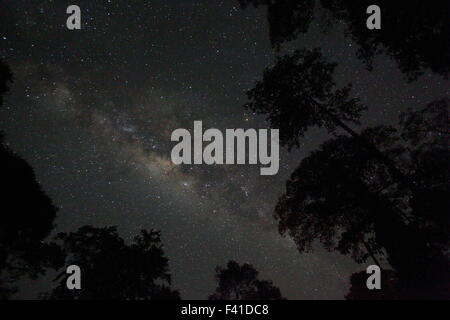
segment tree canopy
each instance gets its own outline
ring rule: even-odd
[[[44,273],[46,268],[59,266],[61,262],[60,250],[54,245],[46,243],[45,240],[53,228],[57,209],[52,203],[51,199],[46,195],[37,181],[32,167],[23,159],[17,155],[4,144],[2,136],[0,132],[0,192],[2,196],[2,208],[0,212],[0,299],[8,299],[16,290],[15,283],[20,277],[27,276],[34,278]],[[0,60],[0,108],[3,102],[3,97],[7,92],[12,79],[12,73],[6,63]]]
[[[293,54],[278,58],[275,64],[264,71],[263,79],[257,82],[254,88],[247,92],[249,100],[245,107],[259,114],[265,114],[272,127],[280,129],[280,143],[289,147],[298,146],[298,140],[309,129],[314,126],[327,128],[332,133],[338,127],[348,130],[344,122],[358,123],[361,113],[365,108],[356,97],[351,97],[351,85],[338,88],[333,80],[333,76],[336,64],[330,62],[324,57],[319,49],[305,50],[298,50]]]
[[[131,244],[127,244],[117,233],[116,227],[97,228],[90,226],[84,226],[75,232],[67,233],[60,233],[55,240],[61,247],[66,256],[65,265],[76,265],[80,267],[82,276],[82,290],[68,290],[66,286],[66,270],[61,270],[58,276],[55,280],[59,281],[58,286],[49,294],[44,297],[49,299],[78,300],[166,300],[179,299],[179,292],[171,289],[171,277],[169,272],[168,259],[165,257],[159,231],[150,231],[142,230],[140,235],[136,236]]]
[[[238,0],[244,8],[250,5],[267,7],[267,14],[270,31],[270,38],[273,46],[278,49],[282,43],[296,39],[299,34],[308,32],[311,24],[315,17],[314,12],[319,10],[325,14],[320,15],[324,25],[328,26],[343,22],[347,33],[352,40],[359,45],[358,57],[364,61],[369,69],[372,69],[374,56],[383,53],[396,60],[400,69],[409,80],[414,80],[426,69],[447,78],[450,70],[450,27],[447,20],[450,15],[450,7],[446,0],[433,1],[433,5],[419,0],[413,0],[406,3],[401,1],[378,0],[376,4],[381,8],[381,30],[369,30],[366,26],[367,15],[366,10],[374,2],[369,0],[354,1],[350,0]]]
[[[279,300],[283,298],[279,289],[273,285],[271,281],[258,279],[258,272],[252,265],[245,263],[241,265],[235,261],[231,260],[227,264],[226,268],[217,267],[215,276],[218,286],[213,294],[208,298],[211,300]]]
[[[448,214],[450,207],[448,199],[450,175],[448,167],[449,153],[445,140],[449,138],[443,127],[448,128],[448,100],[444,99],[429,104],[423,110],[407,112],[402,118],[400,132],[391,127],[378,127],[364,130],[361,135],[382,151],[391,155],[393,161],[416,183],[413,189],[399,183],[378,160],[361,148],[355,137],[338,136],[325,142],[320,148],[304,159],[288,180],[285,194],[280,197],[275,212],[280,232],[289,234],[295,241],[300,252],[309,251],[314,241],[318,240],[328,249],[351,255],[359,262],[365,262],[370,256],[378,264],[376,256],[385,255],[390,265],[397,272],[399,289],[404,296],[415,297],[443,297],[449,292],[442,283],[450,284],[448,273],[449,262],[446,252],[449,242],[450,220]],[[408,141],[412,131],[414,135],[414,141]],[[442,120],[436,114],[445,116]],[[432,119],[439,121],[432,125]],[[433,141],[432,145],[426,142]]]
[[[363,271],[352,274],[350,281],[351,281],[351,286],[348,294],[344,297],[348,300],[397,300],[403,298],[398,290],[398,280],[394,271],[390,270],[384,270],[381,274],[381,286],[382,290],[368,290],[366,283],[368,275],[367,275],[366,271]]]

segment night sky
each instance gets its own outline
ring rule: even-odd
[[[73,231],[85,224],[97,226],[117,225],[121,236],[130,241],[142,228],[160,230],[173,277],[173,288],[178,289],[183,299],[204,299],[215,290],[214,268],[232,259],[253,264],[263,279],[271,279],[288,299],[342,299],[349,288],[349,275],[364,268],[347,257],[318,248],[307,254],[299,254],[292,241],[279,235],[272,213],[278,198],[284,191],[287,178],[305,156],[328,137],[326,132],[314,130],[307,133],[298,150],[280,149],[280,172],[274,176],[259,176],[260,165],[173,165],[170,159],[172,131],[177,128],[193,129],[193,120],[203,120],[203,128],[267,128],[264,118],[245,111],[246,93],[261,76],[264,69],[272,64],[276,55],[286,53],[295,48],[321,48],[329,59],[338,63],[336,81],[342,84],[352,82],[355,94],[369,107],[363,118],[363,125],[396,124],[399,113],[410,107],[417,108],[448,94],[449,82],[427,73],[409,84],[392,60],[382,55],[375,60],[374,71],[369,72],[356,57],[356,45],[344,36],[342,27],[336,26],[325,34],[319,18],[315,19],[309,32],[277,53],[270,47],[268,27],[264,8],[240,10],[237,1],[197,0],[94,1],[80,0],[0,0],[0,56],[11,66],[15,79],[0,115],[0,127],[5,133],[8,145],[31,164],[41,185],[59,209],[54,232]],[[29,298],[49,288],[50,275],[38,281],[24,281],[19,297]],[[82,30],[70,31],[66,28],[66,7],[72,4],[80,5],[82,13]]]

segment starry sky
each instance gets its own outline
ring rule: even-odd
[[[246,98],[245,92],[260,78],[264,69],[272,64],[277,54],[290,53],[293,49],[321,47],[328,59],[339,63],[335,76],[337,83],[353,83],[354,93],[369,107],[363,118],[363,125],[395,124],[400,113],[409,107],[417,108],[448,93],[449,82],[427,72],[415,82],[407,83],[394,62],[383,55],[375,59],[374,71],[368,72],[356,56],[356,46],[344,34],[342,25],[324,33],[320,18],[314,20],[309,32],[276,53],[271,47],[264,8],[241,10],[235,0],[138,0],[134,1],[40,0],[0,0],[0,55],[12,68],[16,80],[0,114],[0,128],[5,131],[7,144],[32,165],[38,180],[59,209],[55,232],[72,231],[85,224],[97,226],[117,225],[121,236],[130,241],[142,228],[160,230],[173,277],[173,288],[178,289],[183,299],[204,299],[215,290],[214,268],[232,259],[253,264],[263,279],[271,279],[288,299],[342,299],[348,290],[350,273],[366,268],[354,263],[350,258],[318,248],[307,254],[299,254],[292,241],[279,235],[272,213],[278,198],[284,191],[286,180],[302,159],[329,136],[321,130],[310,130],[297,150],[280,149],[280,172],[274,176],[260,176],[259,165],[173,165],[170,159],[172,131],[177,128],[192,129],[194,120],[203,120],[203,128],[268,128],[263,117],[253,115],[243,108]],[[19,297],[30,298],[49,287],[51,276],[35,281],[24,281]],[[66,27],[66,8],[73,3],[79,5],[82,13],[82,30],[69,31]]]

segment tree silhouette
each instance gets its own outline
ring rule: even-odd
[[[410,193],[409,204],[412,214],[416,219],[417,228],[427,230],[429,238],[436,239],[435,243],[442,243],[441,250],[447,250],[447,245],[450,240],[450,218],[448,214],[450,207],[450,202],[448,198],[449,191],[450,171],[448,164],[450,160],[450,153],[448,147],[448,143],[450,135],[449,98],[432,101],[424,108],[416,111],[411,109],[402,114],[400,123],[402,140],[406,146],[408,158],[403,163],[407,162],[406,167],[413,180],[417,183],[418,187]]]
[[[447,139],[450,134],[450,125],[448,105],[450,100],[443,98],[431,102],[424,108],[416,111],[412,109],[410,109],[402,114],[400,123],[402,128],[402,136],[406,141],[410,142],[410,148],[420,152],[432,148],[446,149],[447,143]]]
[[[67,234],[62,232],[56,237],[56,241],[63,249],[66,255],[66,265],[78,265],[81,270],[81,280],[82,286],[81,290],[68,290],[66,284],[66,275],[65,270],[61,271],[56,279],[60,284],[48,295],[43,297],[51,299],[73,300],[71,299],[88,300],[166,300],[179,299],[179,293],[170,289],[171,279],[168,266],[168,260],[164,255],[159,232],[142,230],[140,235],[135,237],[131,244],[126,244],[122,238],[118,235],[115,227],[96,228],[91,226],[83,226],[78,231]]]
[[[275,216],[279,221],[280,232],[289,234],[295,241],[301,252],[309,250],[313,241],[320,240],[327,249],[351,254],[359,262],[365,262],[370,256],[377,265],[379,255],[386,253],[387,259],[398,276],[398,291],[405,297],[423,298],[448,296],[449,277],[448,272],[449,262],[446,252],[449,241],[448,164],[448,100],[435,101],[422,111],[410,112],[402,116],[402,130],[399,134],[395,129],[386,127],[367,129],[360,134],[349,126],[357,123],[364,108],[351,94],[351,86],[337,87],[333,80],[333,74],[336,64],[328,62],[318,49],[308,50],[303,49],[277,59],[276,63],[264,71],[263,78],[247,93],[249,100],[245,107],[256,113],[265,114],[272,127],[280,129],[280,143],[289,148],[299,145],[299,140],[310,127],[324,127],[335,136],[339,130],[345,132],[348,136],[339,135],[322,145],[320,149],[304,159],[287,184],[286,194],[281,197],[276,208]],[[272,43],[296,38],[297,33],[306,31],[309,23],[301,24],[297,30],[294,25],[313,12],[314,2],[310,1],[240,1],[243,6],[250,4],[268,6]],[[346,1],[338,1],[339,5],[350,4]],[[417,72],[424,65],[415,65]],[[324,1],[324,6],[331,4]],[[435,200],[430,205],[429,199]]]
[[[283,42],[293,40],[297,37],[299,33],[306,33],[309,29],[310,24],[313,19],[315,0],[304,0],[300,1],[296,0],[285,0],[281,1],[273,0],[239,0],[241,7],[245,8],[250,5],[257,7],[261,5],[267,6],[267,17],[269,24],[270,39],[273,46],[278,49]]]
[[[263,280],[258,280],[258,271],[255,270],[253,266],[246,263],[240,265],[232,260],[227,263],[227,267],[223,268],[219,266],[216,269],[216,273],[215,277],[218,283],[216,290],[209,298],[211,300],[279,300],[284,299],[279,289],[273,285],[271,281]]]
[[[34,278],[44,273],[46,268],[59,266],[61,262],[60,250],[54,245],[43,242],[54,226],[53,222],[57,211],[50,199],[42,190],[35,177],[33,170],[29,164],[11,151],[3,142],[3,138],[0,132],[0,192],[2,196],[2,207],[0,215],[0,299],[8,299],[16,290],[14,284],[19,278],[25,275]],[[8,83],[13,79],[9,68],[4,62],[0,61],[0,102],[3,103],[3,97],[8,90]]]
[[[337,127],[349,134],[362,149],[383,164],[399,182],[413,186],[414,182],[405,175],[386,154],[381,152],[375,145],[353,130],[348,124],[359,124],[359,119],[362,111],[366,109],[357,98],[351,97],[351,84],[338,89],[332,78],[336,64],[328,62],[319,49],[307,50],[298,50],[293,54],[278,58],[274,66],[267,68],[264,72],[262,81],[258,81],[253,89],[247,92],[249,100],[245,107],[257,113],[265,114],[272,127],[280,128],[280,143],[290,148],[299,145],[299,138],[303,136],[310,127],[325,127],[329,132],[335,134]]]
[[[282,234],[288,233],[295,241],[300,252],[311,250],[312,241],[319,240],[328,250],[337,250],[344,254],[350,254],[359,262],[364,262],[371,256],[378,265],[376,256],[387,253],[387,259],[398,275],[398,290],[403,297],[426,298],[448,298],[450,279],[448,274],[449,262],[446,253],[449,241],[449,215],[448,186],[450,175],[448,167],[449,153],[445,143],[442,126],[448,127],[448,100],[442,100],[431,103],[421,111],[404,114],[402,122],[403,126],[401,134],[388,127],[365,129],[360,135],[385,152],[395,156],[396,163],[405,170],[416,184],[413,189],[397,183],[394,177],[368,153],[361,148],[355,137],[339,136],[324,143],[320,148],[302,161],[287,183],[286,192],[279,200],[274,216],[279,220],[279,229]],[[411,135],[411,130],[434,142],[431,146],[414,134],[415,140],[409,144],[399,139]],[[432,125],[430,119],[438,119],[440,124]],[[443,120],[435,114],[446,115]]]
[[[364,262],[368,257],[365,246],[370,244],[371,250],[379,253],[380,249],[374,237],[365,237],[375,233],[375,218],[372,211],[379,211],[373,207],[373,203],[379,200],[375,193],[391,183],[390,177],[368,154],[363,152],[353,138],[344,136],[339,136],[324,143],[319,149],[303,160],[300,165],[291,176],[286,185],[286,194],[280,198],[276,208],[276,217],[279,221],[279,229],[282,234],[288,231],[295,241],[300,251],[309,251],[314,240],[320,239],[327,249],[333,250],[338,249],[343,253],[352,253],[357,261]],[[387,129],[376,134],[388,134]],[[365,137],[373,132],[364,132]]]
[[[301,33],[306,33],[313,19],[315,8],[320,7],[324,10],[328,18],[325,22],[328,26],[338,22],[345,22],[346,31],[359,46],[358,57],[364,61],[370,70],[372,66],[372,61],[375,55],[383,53],[396,60],[400,68],[409,80],[414,80],[427,68],[437,74],[448,77],[450,61],[450,27],[447,20],[450,15],[450,7],[445,0],[434,1],[432,5],[419,0],[412,0],[407,2],[383,0],[375,2],[382,9],[382,26],[380,30],[369,30],[366,26],[367,15],[366,10],[373,2],[369,0],[363,0],[357,1],[346,0],[239,0],[242,6],[246,7],[251,4],[255,6],[263,5],[267,7],[267,13],[270,30],[271,43],[278,49],[283,42],[293,40]]]
[[[328,62],[319,49],[307,50],[297,50],[294,54],[279,57],[273,67],[267,68],[264,72],[262,81],[257,82],[254,88],[248,91],[247,95],[250,101],[246,104],[247,108],[257,113],[266,114],[271,126],[280,129],[280,143],[290,148],[299,145],[298,139],[312,126],[323,127],[334,133],[337,127],[347,131],[350,135],[356,136],[358,135],[343,122],[358,123],[361,113],[365,108],[357,98],[350,97],[351,89],[350,84],[341,88],[337,88],[333,80],[333,73],[337,64]]]
[[[5,62],[0,59],[0,108],[3,104],[3,97],[9,90],[9,84],[13,79],[11,71],[9,67]]]
[[[279,58],[273,66],[265,70],[263,77],[248,94],[250,101],[245,106],[254,112],[265,114],[272,127],[280,128],[280,143],[290,148],[299,145],[299,140],[310,127],[323,127],[335,135],[338,127],[349,136],[340,135],[322,145],[321,149],[313,153],[304,160],[288,181],[286,194],[279,200],[275,215],[279,220],[280,233],[288,232],[294,239],[300,251],[309,250],[312,242],[318,239],[330,250],[338,250],[343,253],[351,253],[358,262],[365,262],[369,256],[378,264],[376,256],[386,251],[388,255],[388,261],[398,274],[400,289],[405,295],[420,297],[432,296],[441,297],[446,293],[435,292],[439,282],[449,281],[444,271],[448,266],[448,258],[443,255],[443,248],[448,245],[448,177],[448,150],[442,136],[448,137],[448,100],[435,101],[423,110],[402,115],[403,130],[399,135],[394,128],[381,127],[364,130],[360,135],[346,124],[357,124],[361,113],[364,109],[356,98],[351,98],[349,85],[338,89],[332,79],[335,64],[327,62],[318,49],[297,51],[293,54]],[[439,144],[430,142],[431,138],[441,140]],[[426,199],[436,199],[431,206]]]
[[[344,297],[348,300],[395,300],[403,298],[398,291],[398,280],[396,275],[394,271],[390,270],[384,270],[381,274],[381,290],[375,289],[369,290],[366,283],[368,276],[366,272],[364,271],[352,274],[351,279],[351,287],[349,293]]]

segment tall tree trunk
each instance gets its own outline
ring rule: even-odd
[[[332,112],[328,110],[320,103],[313,99],[310,100],[321,110],[328,115],[335,124],[346,132],[351,136],[357,140],[360,145],[374,156],[378,160],[386,166],[391,174],[398,182],[408,185],[413,191],[417,190],[417,186],[414,181],[413,181],[399,169],[391,159],[379,150],[374,144],[363,137],[352,129],[341,120]]]

